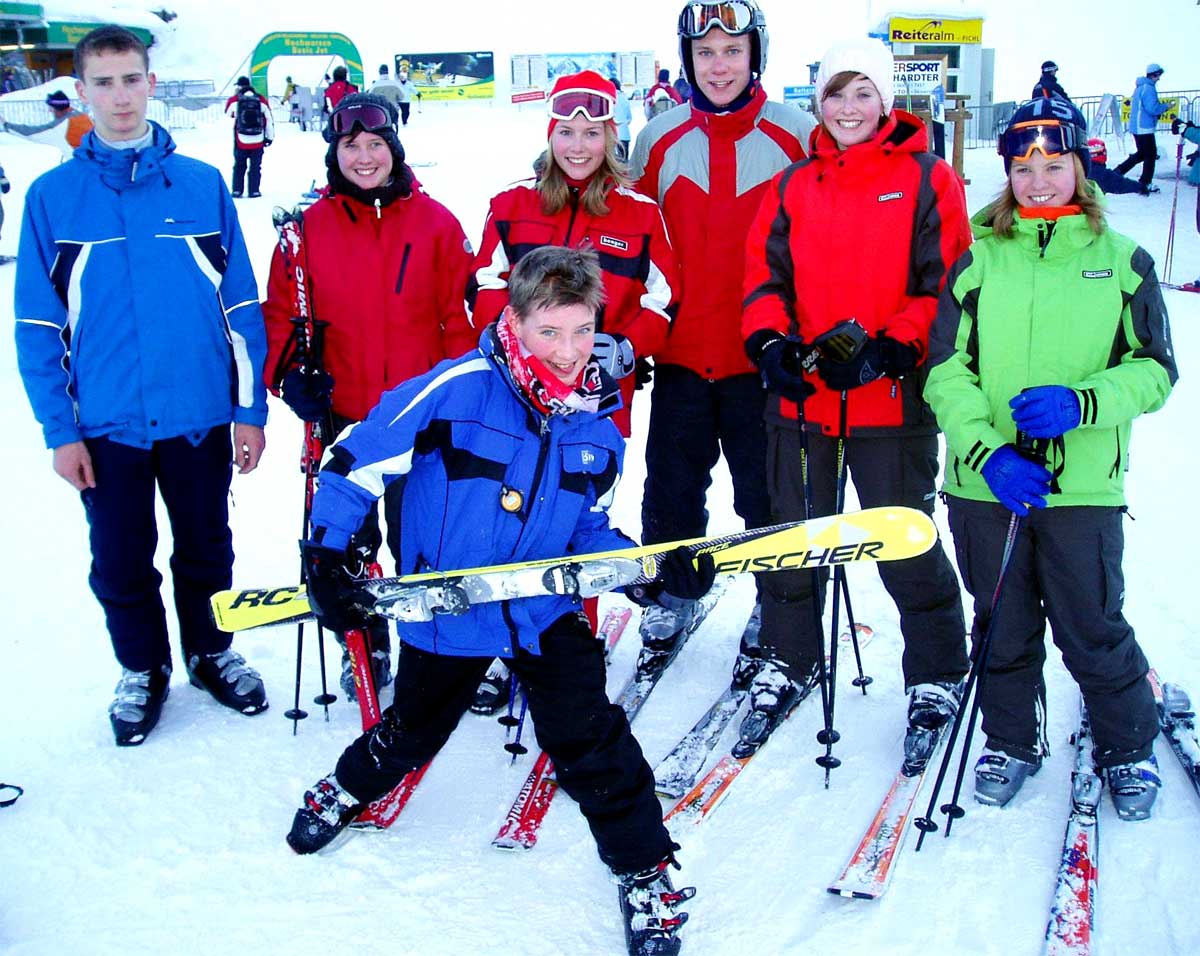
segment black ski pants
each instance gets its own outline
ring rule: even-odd
[[[1125,175],[1135,166],[1142,163],[1142,170],[1138,181],[1144,186],[1149,186],[1153,180],[1158,152],[1156,136],[1153,132],[1145,134],[1134,134],[1136,152],[1132,153],[1116,167],[1115,172],[1121,175]]]
[[[636,872],[657,864],[670,855],[672,843],[664,825],[652,773],[622,711],[606,698],[604,652],[583,614],[571,613],[557,620],[540,636],[541,655],[521,650],[508,664],[525,689],[538,743],[552,758],[559,785],[578,803],[596,841],[601,859],[616,873]],[[339,783],[359,800],[372,800],[394,787],[407,772],[426,763],[443,747],[471,700],[492,658],[441,656],[401,644],[393,703],[376,727],[359,737],[342,755],[335,770]]]
[[[221,425],[208,432],[154,442],[149,449],[136,448],[104,438],[86,439],[97,486],[80,492],[89,524],[92,559],[89,583],[103,609],[116,658],[123,667],[142,672],[172,662],[164,607],[159,590],[162,577],[153,564],[158,540],[155,490],[161,494],[171,527],[173,548],[170,565],[183,654],[214,653],[230,647],[231,636],[216,629],[208,612],[208,598],[213,592],[231,587],[233,554],[227,502],[232,473],[232,446],[229,426]]]
[[[899,610],[904,646],[902,665],[906,686],[935,681],[956,682],[967,672],[965,626],[959,582],[940,542],[922,556],[876,565],[881,580]],[[938,467],[937,435],[892,435],[879,437],[851,437],[845,440],[845,462],[863,508],[891,505],[907,506],[933,515]],[[820,572],[821,594],[815,593],[813,571],[767,573],[761,577],[762,619],[759,655],[776,658],[795,678],[808,672],[822,652],[822,638],[817,622],[829,572]],[[804,457],[800,430],[797,426],[767,423],[768,453],[767,479],[772,505],[772,523],[805,518]],[[814,517],[835,513],[837,485],[837,439],[814,432],[805,432]]]
[[[399,105],[400,116],[403,127],[407,125],[410,115],[411,103],[407,102],[401,102]]]
[[[758,375],[747,374],[711,381],[682,366],[658,363],[655,368],[646,451],[647,474],[642,505],[642,542],[650,544],[702,536],[706,533],[708,517],[705,501],[712,470],[723,452],[732,478],[735,511],[750,529],[769,524],[770,508],[765,479],[766,443],[763,415],[767,396]]]
[[[983,725],[989,747],[1033,763],[1046,753],[1044,722],[1046,702],[1043,674],[1047,620],[1066,667],[1079,685],[1091,719],[1097,765],[1105,767],[1148,758],[1158,729],[1155,704],[1147,678],[1148,663],[1123,612],[1123,508],[1069,505],[1032,511],[1023,522],[1010,561],[991,638],[987,667],[980,682]],[[962,578],[974,599],[973,640],[978,643],[989,624],[991,605],[1011,515],[1001,504],[949,497],[949,519]]]
[[[243,193],[246,178],[247,166],[249,164],[249,193],[256,193],[260,191],[261,177],[261,167],[263,152],[263,148],[245,149],[238,147],[235,142],[234,149],[234,162],[231,192],[239,195]]]

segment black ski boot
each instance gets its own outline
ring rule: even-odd
[[[477,689],[470,707],[472,713],[485,716],[495,714],[510,701],[512,682],[511,673],[503,661],[497,659],[492,662]]]
[[[907,776],[913,776],[922,772],[935,751],[943,729],[952,721],[958,712],[963,686],[962,682],[932,682],[917,684],[911,688],[908,715],[908,726],[904,743],[904,759],[901,771]]]
[[[695,896],[695,887],[685,887],[675,891],[667,871],[671,858],[641,872],[629,874],[618,874],[619,895],[629,956],[677,956],[682,943],[676,933],[688,919],[687,912],[676,912],[675,907]]]
[[[191,684],[208,692],[221,704],[248,716],[259,714],[268,708],[264,684],[258,672],[249,666],[241,655],[228,648],[223,651],[211,654],[193,654],[188,657],[187,670]]]
[[[816,685],[818,677],[815,665],[799,683],[790,677],[787,671],[777,660],[764,660],[750,682],[751,709],[743,721],[739,731],[739,739],[732,749],[732,755],[737,758],[747,757],[756,752],[796,706],[808,696]]]
[[[291,829],[286,838],[287,843],[298,854],[310,854],[321,850],[330,844],[354,819],[365,806],[340,786],[334,773],[322,779],[303,795],[304,806],[296,811]]]
[[[115,697],[109,708],[110,721],[117,746],[136,746],[142,743],[157,724],[163,703],[168,697],[171,668],[165,664],[160,667],[145,671],[122,670],[122,675],[114,691]]]

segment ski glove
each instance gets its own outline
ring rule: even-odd
[[[634,371],[636,362],[633,347],[627,337],[619,334],[597,333],[594,337],[593,354],[603,369],[616,379],[623,378]]]
[[[647,357],[639,357],[636,361],[634,370],[635,380],[635,390],[640,390],[651,383],[654,370],[654,365]]]
[[[1081,420],[1080,400],[1074,390],[1060,385],[1030,387],[1012,398],[1009,403],[1016,427],[1033,438],[1056,438],[1078,426]]]
[[[318,422],[331,409],[331,398],[334,380],[328,373],[320,370],[307,371],[297,367],[287,372],[281,383],[281,397],[300,419],[307,422]]]
[[[686,546],[682,545],[664,554],[660,560],[656,580],[643,584],[630,586],[624,590],[629,599],[644,607],[652,603],[674,610],[700,598],[709,591],[715,578],[715,566],[711,554],[693,555]]]
[[[1046,497],[1050,492],[1051,473],[1042,465],[1025,457],[1010,443],[997,449],[982,466],[981,473],[991,491],[1001,505],[1021,517],[1028,515],[1030,508],[1046,508]]]
[[[915,347],[881,333],[874,338],[868,340],[854,357],[845,362],[840,362],[821,356],[817,362],[818,373],[829,388],[834,391],[847,391],[867,384],[883,376],[898,379],[914,371],[920,355]]]
[[[809,349],[803,339],[797,336],[784,337],[774,330],[759,330],[752,334],[745,342],[746,354],[757,364],[766,387],[798,405],[815,392],[815,387],[804,379],[802,372],[803,360]]]
[[[361,588],[347,563],[347,556],[344,551],[325,547],[312,542],[302,542],[301,547],[309,604],[322,626],[338,634],[365,626],[370,616],[361,606],[372,604],[371,594]]]

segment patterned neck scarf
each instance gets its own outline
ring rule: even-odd
[[[496,322],[496,331],[512,377],[520,389],[540,412],[548,416],[569,414],[580,411],[597,413],[601,394],[600,367],[595,358],[590,358],[574,384],[569,384],[562,381],[521,344],[509,313]]]

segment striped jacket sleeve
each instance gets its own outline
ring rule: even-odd
[[[263,377],[267,353],[267,341],[264,319],[258,296],[258,288],[232,199],[223,185],[219,188],[222,203],[223,243],[226,250],[226,267],[220,281],[220,297],[225,316],[233,354],[235,387],[233,417],[234,423],[264,426],[267,418],[266,390]]]

